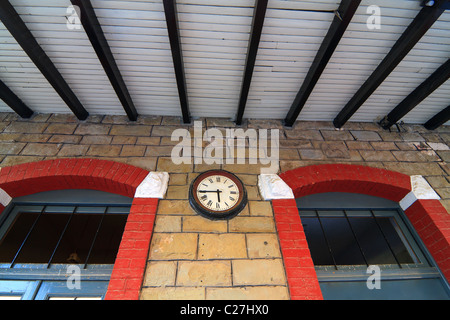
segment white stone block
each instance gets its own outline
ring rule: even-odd
[[[260,174],[258,177],[258,184],[259,190],[261,195],[264,200],[283,199],[293,199],[294,195],[291,188],[276,174]]]
[[[163,199],[168,187],[169,175],[167,172],[150,172],[137,188],[136,187],[135,198],[156,198]]]

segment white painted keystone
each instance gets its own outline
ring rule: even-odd
[[[150,172],[136,189],[135,198],[156,198],[163,199],[168,187],[169,175],[167,172]]]
[[[283,199],[293,199],[294,195],[291,188],[276,174],[260,174],[258,177],[258,184],[259,190],[261,195],[264,200]]]

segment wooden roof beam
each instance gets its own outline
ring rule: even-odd
[[[335,127],[340,128],[344,125],[371,95],[388,76],[422,37],[446,9],[446,2],[449,0],[436,0],[433,6],[427,6],[423,7],[408,27],[396,42],[389,52],[374,71],[350,100],[339,113],[333,121]]]
[[[80,10],[80,20],[89,39],[103,67],[105,72],[109,79],[111,84],[117,95],[126,113],[131,121],[136,121],[138,115],[131,97],[120,72],[102,29],[90,0],[71,0],[71,2],[74,6],[78,6]]]
[[[288,112],[284,121],[284,124],[289,127],[293,125],[313,90],[320,77],[341,39],[359,5],[362,0],[342,0],[336,12],[333,20],[324,39],[302,84]]]
[[[450,120],[450,105],[443,110],[437,114],[429,120],[424,124],[425,128],[429,130],[433,130],[437,128],[445,123]]]
[[[163,0],[164,9],[171,50],[177,84],[182,115],[183,123],[191,123],[188,99],[186,81],[184,68],[183,57],[180,39],[178,22],[176,4],[176,0]]]
[[[27,106],[23,102],[20,98],[15,95],[14,92],[9,89],[7,85],[0,80],[0,99],[1,99],[14,111],[20,116],[23,118],[30,118],[33,114],[34,112]]]
[[[379,123],[385,129],[389,129],[392,125],[396,123],[408,113],[412,110],[422,101],[446,81],[450,78],[450,59],[449,59],[441,66],[403,100]]]
[[[237,115],[235,120],[237,125],[241,125],[242,123],[244,113],[250,87],[257,54],[266,12],[268,0],[256,0],[256,2],[253,16],[251,34],[248,47],[246,61],[246,65],[243,78],[241,89]]]
[[[0,2],[0,19],[11,34],[51,85],[79,120],[85,120],[89,114],[83,106],[69,86],[55,66],[38,43],[19,15],[11,4],[6,0]]]

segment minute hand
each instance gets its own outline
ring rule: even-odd
[[[215,193],[216,193],[220,192],[219,193],[223,191],[219,190],[200,190],[197,192],[204,193],[210,192]]]

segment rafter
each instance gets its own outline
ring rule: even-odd
[[[445,123],[450,120],[450,105],[443,110],[437,114],[429,120],[424,124],[425,128],[429,130],[433,130],[437,128]]]
[[[180,39],[176,5],[176,0],[163,0],[164,9],[171,50],[178,90],[183,120],[184,123],[190,123],[190,115],[187,91],[186,81],[184,69],[183,57]]]
[[[284,124],[289,127],[293,125],[313,90],[320,77],[332,55],[349,24],[361,1],[362,0],[342,0],[333,20],[323,41],[307,74],[300,89],[297,94],[284,121]]]
[[[80,20],[87,35],[109,79],[111,84],[117,95],[129,119],[133,121],[137,120],[137,112],[131,97],[123,79],[102,29],[90,0],[71,0],[72,4],[78,6],[80,9]]]
[[[34,37],[12,5],[6,0],[0,1],[0,19],[11,34],[51,85],[76,116],[79,120],[85,120],[89,114],[83,106],[60,73],[47,55],[37,42]]]
[[[446,81],[450,78],[450,59],[449,59],[441,66],[413,91],[392,110],[380,123],[380,124],[384,129],[388,129],[402,118],[434,91]]]
[[[33,115],[33,111],[28,107],[23,102],[14,92],[9,89],[7,85],[0,80],[0,99],[2,100],[12,109],[20,116],[23,118],[28,118],[32,116]]]
[[[447,0],[436,0],[433,6],[427,7],[423,7],[408,27],[396,42],[389,52],[374,71],[350,100],[339,113],[333,121],[335,127],[339,128],[343,126],[381,84],[429,29],[445,10],[445,4]]]
[[[236,119],[236,124],[241,125],[244,113],[250,87],[257,54],[266,12],[268,0],[257,0],[255,6],[252,23],[251,35],[250,37],[247,54],[246,63],[240,94],[240,97]]]

